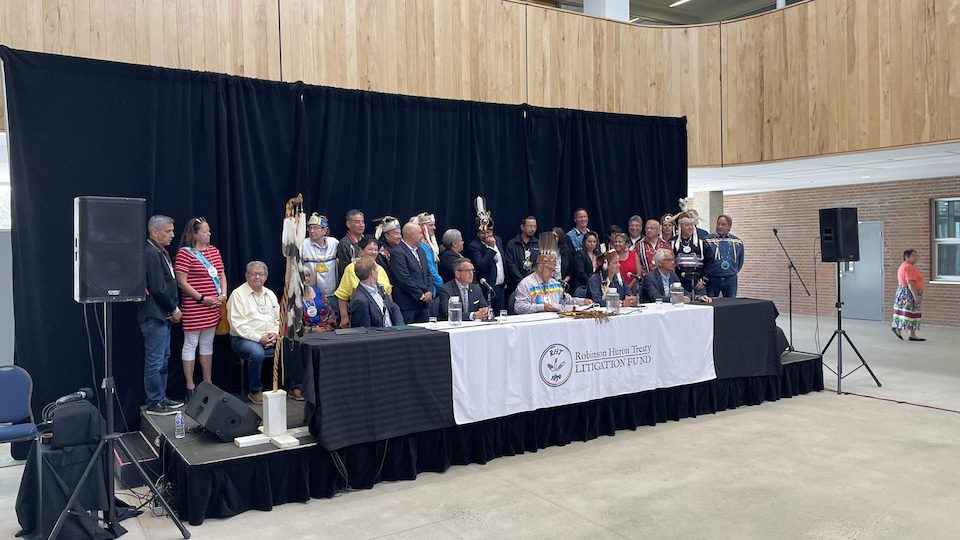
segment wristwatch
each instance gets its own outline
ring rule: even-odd
[[[201,295],[196,301],[196,303],[200,304],[203,303],[204,297],[204,295]]]

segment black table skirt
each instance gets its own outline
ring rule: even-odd
[[[778,351],[776,319],[779,313],[772,301],[766,300],[739,298],[717,298],[713,300],[714,312],[714,363],[718,379],[773,375],[779,372],[781,348]]]

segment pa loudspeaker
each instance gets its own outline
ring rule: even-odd
[[[145,265],[144,260],[146,219],[145,199],[83,196],[74,198],[74,300],[80,303],[131,302],[143,301],[145,297]]]
[[[214,434],[223,442],[231,442],[234,438],[255,434],[261,422],[260,416],[248,406],[237,398],[210,383],[202,382],[196,388],[193,396],[185,407],[185,414],[192,418],[208,431]]]
[[[821,258],[822,262],[834,262],[859,261],[859,237],[857,208],[829,208],[819,210]]]

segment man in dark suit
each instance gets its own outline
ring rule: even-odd
[[[505,249],[501,238],[494,235],[492,219],[488,219],[481,223],[479,221],[477,237],[470,242],[466,249],[466,256],[475,264],[477,282],[484,278],[489,287],[493,288],[490,308],[496,313],[505,308],[505,297],[504,290],[506,282]]]
[[[348,311],[352,327],[388,327],[404,324],[403,316],[400,309],[377,283],[377,275],[378,269],[375,261],[368,259],[361,259],[355,263],[354,269],[357,277],[360,281],[348,304]]]
[[[455,296],[460,297],[464,319],[473,320],[482,320],[488,317],[490,310],[483,291],[478,285],[472,282],[475,269],[473,263],[468,259],[463,258],[459,260],[455,266],[455,278],[445,283],[438,294],[438,308],[439,318],[446,319],[448,314],[447,307],[450,297]]]
[[[433,298],[432,289],[433,285],[431,275],[426,262],[427,255],[420,245],[422,238],[422,233],[418,225],[411,223],[403,224],[401,242],[391,250],[389,265],[395,279],[393,283],[393,296],[403,315],[403,320],[409,323],[428,322],[428,308]]]
[[[144,338],[145,353],[144,382],[146,397],[146,413],[156,415],[172,415],[184,404],[166,397],[167,369],[170,353],[170,343],[171,325],[180,322],[181,312],[178,306],[178,290],[171,259],[166,249],[174,237],[174,223],[172,218],[162,215],[153,215],[148,222],[149,238],[146,243],[144,256],[146,276],[146,298],[139,308],[137,319]]]
[[[657,298],[661,298],[664,302],[670,302],[670,292],[669,288],[671,284],[681,282],[675,271],[675,257],[672,250],[660,248],[654,253],[654,261],[656,268],[652,271],[645,274],[642,283],[642,296],[644,302],[655,302]],[[695,299],[705,303],[711,303],[710,297],[705,294],[705,290],[697,290],[695,294]],[[685,294],[683,298],[684,303],[688,303],[692,300]]]

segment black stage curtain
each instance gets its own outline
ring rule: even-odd
[[[261,258],[274,270],[267,285],[279,291],[282,271],[279,241],[283,203],[302,191],[307,211],[319,210],[331,217],[331,236],[344,235],[343,215],[350,207],[364,210],[370,233],[372,219],[387,213],[403,219],[425,210],[437,213],[440,231],[454,226],[472,237],[474,196],[484,195],[503,239],[515,236],[521,218],[532,213],[543,230],[552,225],[571,227],[573,207],[588,207],[594,230],[615,222],[625,227],[629,215],[657,216],[676,209],[676,200],[686,193],[686,121],[682,118],[655,118],[388,95],[24,52],[0,47],[5,73],[12,184],[16,362],[34,375],[37,406],[101,378],[102,372],[91,377],[82,307],[72,302],[72,198],[81,195],[146,197],[148,214],[163,213],[176,219],[178,234],[189,217],[203,215],[212,224],[213,242],[222,252],[231,288],[241,282],[246,261]],[[135,323],[136,305],[118,305],[114,310],[114,359],[120,402],[130,428],[137,427],[137,407],[142,401],[142,341]],[[170,395],[183,395],[176,339],[171,356]],[[215,372],[228,365],[219,358],[231,355],[225,339],[217,343]],[[102,348],[91,325],[94,357],[100,359]]]

